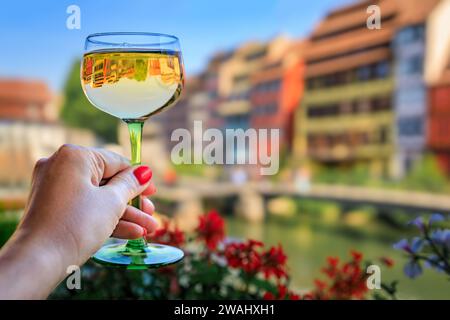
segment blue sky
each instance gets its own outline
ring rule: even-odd
[[[174,34],[180,37],[186,69],[188,75],[200,71],[212,53],[220,49],[229,49],[248,40],[266,40],[282,32],[296,38],[307,35],[323,15],[332,8],[354,0],[262,0],[258,1],[236,0],[219,1],[193,0],[129,0],[125,1],[101,0],[91,1],[85,0],[57,1],[45,0],[37,1],[9,0],[0,4],[0,37],[2,44],[0,52],[0,77],[22,77],[45,80],[55,92],[63,88],[66,75],[73,62],[82,55],[85,36],[91,33],[110,31],[148,31]],[[78,5],[81,10],[81,30],[66,29],[67,7],[72,4]]]

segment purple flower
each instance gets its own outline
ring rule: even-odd
[[[413,237],[410,248],[412,253],[416,253],[420,251],[422,249],[424,242],[424,240],[418,237],[415,237],[414,239]]]
[[[438,244],[445,246],[450,249],[450,229],[446,229],[442,230],[441,229],[433,232],[430,237],[432,241],[433,241]]]
[[[439,257],[435,255],[430,255],[424,263],[424,265],[425,267],[434,269],[439,272],[444,272],[445,268],[445,265],[443,261],[440,261]]]
[[[430,226],[435,223],[438,222],[444,221],[445,219],[443,215],[435,213],[436,214],[432,214],[429,220],[429,226]]]
[[[416,237],[412,239],[412,240],[410,245],[407,239],[403,239],[399,241],[393,245],[393,248],[398,250],[402,250],[412,254],[419,252],[422,248],[424,243],[424,240],[418,237]]]
[[[397,250],[401,250],[409,252],[411,251],[411,249],[410,247],[407,239],[401,239],[401,240],[394,244],[393,247],[393,248]]]
[[[434,268],[438,262],[439,260],[439,258],[435,255],[430,255],[424,262],[424,266],[427,268]]]
[[[405,275],[412,279],[416,278],[417,277],[422,274],[422,269],[420,265],[417,261],[413,260],[410,260],[404,267],[404,271]]]
[[[418,217],[408,223],[408,225],[412,225],[416,226],[422,233],[424,231],[426,226],[425,225],[424,221],[422,217]]]

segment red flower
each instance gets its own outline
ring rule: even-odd
[[[314,294],[312,293],[307,293],[303,295],[303,300],[314,300],[315,298]]]
[[[328,263],[331,267],[335,267],[337,266],[339,262],[339,258],[337,257],[328,257],[327,259]]]
[[[314,282],[315,285],[318,290],[322,291],[326,289],[327,288],[327,284],[325,282],[318,279],[315,279]]]
[[[212,210],[205,215],[199,217],[199,224],[196,230],[198,234],[199,238],[204,240],[208,249],[212,250],[216,249],[218,243],[223,239],[225,235],[224,226],[224,221],[217,211]]]
[[[265,278],[268,279],[273,274],[277,279],[287,276],[286,267],[287,256],[285,254],[280,244],[278,247],[272,247],[267,251],[262,254],[262,265],[261,270],[264,274]]]
[[[278,285],[277,288],[277,292],[275,296],[272,292],[267,292],[263,295],[263,299],[266,300],[299,300],[300,296],[291,291],[289,291],[287,287],[284,285]]]
[[[177,278],[175,276],[171,278],[170,281],[169,289],[171,294],[175,296],[176,296],[180,293],[181,289]]]
[[[351,254],[355,262],[359,263],[361,260],[362,262],[363,254],[357,251],[353,250],[352,249]]]
[[[389,268],[394,266],[394,260],[390,258],[386,257],[381,257],[380,259],[382,263],[388,267]]]
[[[328,265],[321,271],[326,274],[330,282],[326,282],[319,280],[315,280],[316,290],[310,294],[319,299],[363,299],[368,290],[366,283],[367,275],[363,270],[361,266],[363,256],[362,253],[355,251],[350,252],[352,259],[348,262],[344,263],[340,266],[339,259],[330,257],[327,259]]]
[[[300,295],[296,294],[295,294],[291,292],[290,294],[289,292],[289,300],[300,300]]]
[[[168,220],[163,222],[163,227],[159,229],[156,230],[154,236],[153,234],[152,239],[154,242],[178,247],[183,245],[185,240],[185,237],[183,232],[176,227],[172,230],[169,228],[169,224]]]
[[[227,259],[228,264],[231,268],[235,268],[242,269],[246,274],[254,275],[260,271],[261,265],[261,257],[260,253],[255,249],[258,247],[262,247],[264,243],[257,241],[251,239],[246,242],[235,242],[227,244],[224,251],[225,258]]]
[[[266,300],[275,300],[275,296],[270,292],[265,292],[263,296],[263,299]]]

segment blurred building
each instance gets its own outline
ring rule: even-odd
[[[0,84],[0,185],[4,187],[23,187],[28,185],[35,162],[40,158],[47,157],[57,150],[59,146],[65,143],[72,143],[84,145],[93,145],[95,141],[94,137],[89,131],[65,128],[57,122],[59,104],[56,96],[51,93],[45,83],[33,81],[1,79]]]
[[[232,55],[234,51],[227,51],[225,52],[218,52],[212,56],[208,63],[206,68],[203,74],[204,84],[204,89],[207,94],[208,101],[203,110],[207,115],[208,118],[206,127],[211,128],[223,128],[224,120],[218,111],[222,98],[219,94],[219,71],[223,63],[225,63]]]
[[[191,77],[186,79],[185,85],[181,97],[174,106],[156,115],[150,119],[148,124],[150,127],[154,121],[160,124],[160,129],[163,139],[165,142],[167,151],[170,151],[174,145],[178,144],[178,141],[171,141],[171,136],[174,130],[181,128],[191,129],[193,122],[191,121],[194,115],[200,116],[201,120],[204,116],[200,115],[196,111],[196,104],[194,102],[196,95],[204,93],[203,88],[203,83],[201,77]]]
[[[428,101],[428,89],[425,82],[424,73],[424,65],[426,50],[426,40],[427,18],[440,0],[418,0],[398,1],[397,24],[393,42],[395,89],[394,101],[396,120],[396,166],[395,175],[402,176],[409,170],[414,162],[420,159],[426,148]]]
[[[251,109],[250,126],[257,129],[280,129],[280,146],[290,152],[293,134],[293,119],[294,113],[301,99],[303,92],[303,77],[304,67],[302,55],[304,46],[304,41],[296,41],[289,44],[272,55],[267,56],[259,69],[251,75],[251,80],[252,88],[250,92]]]
[[[4,120],[15,121],[13,120],[32,122],[52,122],[57,120],[58,112],[55,97],[53,97],[45,83],[37,81],[24,81],[20,80],[0,79],[0,119]]]
[[[381,2],[382,30],[368,30],[366,25],[368,0],[330,12],[319,24],[312,33],[308,47],[305,52],[306,73],[305,77],[307,85],[301,106],[298,110],[296,122],[299,126],[296,130],[296,151],[299,158],[307,158],[322,165],[346,167],[356,165],[366,165],[376,174],[389,172],[394,150],[394,135],[393,128],[394,116],[392,102],[394,87],[392,72],[392,55],[390,47],[394,29],[395,6],[392,1]]]
[[[170,168],[170,163],[164,159],[169,159],[172,148],[180,142],[177,140],[171,141],[172,134],[175,130],[180,128],[187,129],[191,135],[191,144],[198,143],[202,145],[202,141],[203,135],[194,135],[194,120],[202,121],[203,129],[207,127],[210,119],[207,107],[210,102],[209,93],[205,86],[205,73],[201,75],[187,78],[182,94],[176,105],[150,118],[144,127],[142,154],[142,161],[151,164],[156,177],[162,177]],[[128,134],[125,128],[121,134],[120,144],[127,150],[129,149]]]
[[[428,147],[436,155],[442,169],[450,176],[450,58],[447,67],[438,81],[434,82],[429,91],[429,103],[430,105],[428,123],[429,128],[428,143]]]
[[[289,151],[291,146],[293,113],[299,102],[303,91],[303,62],[302,55],[303,41],[294,41],[281,35],[268,42],[249,42],[235,50],[222,65],[219,71],[218,92],[220,99],[220,103],[216,110],[223,120],[223,129],[241,129],[245,130],[249,128],[262,129],[280,129],[280,148]],[[235,150],[224,150],[228,152],[234,151],[236,160],[240,158],[243,163],[248,154],[258,150],[248,150],[246,146],[240,148],[234,144]],[[245,166],[251,171],[257,167]]]
[[[427,32],[427,53],[425,67],[425,78],[429,88],[428,101],[429,105],[428,120],[428,130],[427,145],[428,149],[436,155],[441,167],[450,176],[450,28],[448,28],[448,20],[450,16],[450,0],[444,0],[432,12],[427,22],[428,27]]]
[[[393,177],[402,175],[412,162],[422,154],[425,146],[426,126],[426,88],[423,79],[423,67],[425,51],[425,19],[438,1],[432,0],[381,0],[377,1],[359,1],[331,12],[320,22],[311,35],[309,44],[305,51],[305,75],[307,86],[301,106],[296,115],[296,136],[295,151],[297,159],[308,159],[327,167],[350,168],[357,166],[366,167],[372,176],[389,176]],[[381,29],[367,29],[367,6],[377,4],[381,10]]]
[[[254,128],[259,129],[280,129],[281,147],[289,152],[292,142],[293,113],[298,105],[303,93],[303,75],[304,69],[302,53],[304,45],[304,41],[292,40],[282,35],[267,42],[248,42],[233,50],[220,52],[213,55],[204,71],[197,76],[188,78],[182,96],[176,106],[161,114],[156,115],[154,119],[162,125],[162,132],[169,152],[175,143],[170,141],[171,133],[178,128],[186,128],[192,133],[195,120],[202,121],[203,129],[216,128],[221,130]],[[238,158],[244,162],[249,152],[257,152],[257,150],[248,150],[247,146],[239,149],[235,144],[235,150],[227,150],[226,146],[224,152],[234,151],[236,162]],[[256,168],[246,165],[246,169],[252,170]],[[198,138],[192,134],[192,138]]]

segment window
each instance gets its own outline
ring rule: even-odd
[[[421,135],[423,132],[423,124],[424,120],[420,117],[410,117],[406,118],[402,118],[398,120],[398,125],[399,135],[402,136],[410,136]]]
[[[383,126],[383,127],[380,128],[380,138],[379,142],[383,144],[387,142],[388,142],[389,130],[388,128]]]
[[[235,83],[242,82],[248,80],[248,75],[246,74],[242,74],[244,75],[239,75],[235,76],[233,80],[234,80]]]
[[[399,105],[404,106],[414,104],[414,105],[427,103],[426,102],[426,93],[424,88],[418,87],[413,87],[405,89],[404,89],[400,91],[396,94],[396,104]]]
[[[375,64],[374,68],[374,72],[375,78],[380,79],[386,78],[389,76],[390,68],[389,64],[387,61],[383,61],[376,64]]]
[[[314,89],[337,86],[346,85],[351,83],[358,82],[367,81],[377,79],[383,79],[387,78],[390,74],[390,65],[389,61],[380,61],[372,64],[359,67],[359,68],[342,71],[308,79],[307,82],[308,89]]]
[[[311,79],[307,79],[307,88],[310,89],[310,90],[315,88],[316,86],[316,79],[314,78],[309,78]]]
[[[307,111],[307,113],[308,117],[315,118],[325,117],[334,116],[339,114],[339,105],[337,104],[330,104],[332,105],[313,106],[309,107]]]
[[[281,82],[280,79],[276,79],[274,80],[268,81],[257,84],[254,88],[254,91],[259,92],[272,92],[277,91],[279,90],[281,86]]]
[[[413,74],[422,73],[423,69],[423,60],[422,56],[418,55],[412,57],[411,58],[402,60],[399,62],[398,71],[400,75],[409,75]]]
[[[396,40],[396,44],[398,45],[402,45],[414,42],[423,40],[425,35],[424,30],[424,26],[422,25],[417,25],[413,26],[410,26],[402,29],[397,35]]]
[[[372,112],[380,112],[388,110],[392,109],[391,108],[391,98],[389,97],[378,97],[373,99],[372,99],[370,103],[371,104],[371,108],[370,106]]]
[[[245,57],[247,61],[251,61],[264,57],[266,54],[266,49],[265,49],[255,52],[251,53]]]

